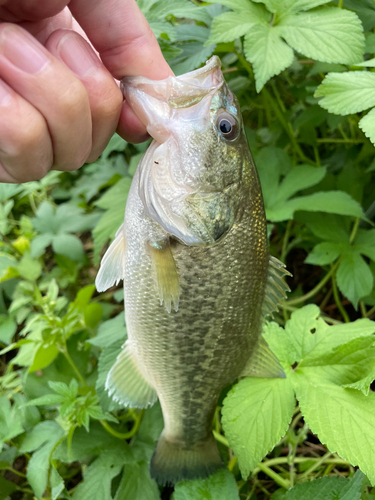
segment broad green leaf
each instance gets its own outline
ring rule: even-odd
[[[252,0],[256,2],[261,2],[265,4],[270,12],[276,13],[280,16],[287,14],[308,10],[321,5],[325,4],[329,2],[329,0]]]
[[[266,215],[268,219],[274,222],[290,219],[292,219],[295,211],[300,210],[314,212],[324,212],[344,215],[348,215],[356,217],[365,218],[361,205],[346,192],[336,191],[319,192],[306,196],[293,198],[276,207],[266,207]]]
[[[310,216],[307,220],[307,224],[309,228],[313,233],[313,234],[322,239],[336,243],[344,243],[344,244],[349,242],[349,234],[344,224],[342,218],[332,214],[315,214]]]
[[[319,101],[319,105],[331,112],[337,114],[345,115],[362,111],[375,106],[375,74],[364,71],[355,71],[357,72],[339,73],[332,73],[328,74],[316,91],[314,97],[324,97]]]
[[[373,286],[373,277],[370,269],[368,265],[360,255],[359,253],[353,251],[353,252],[344,254],[337,271],[337,284],[340,290],[352,303],[355,308],[357,308],[358,302],[361,298],[370,294]]]
[[[17,325],[15,321],[12,317],[0,314],[0,342],[7,344],[9,344],[11,341],[17,329]]]
[[[114,318],[113,318],[102,323],[99,327],[97,336],[91,339],[86,341],[92,345],[104,348],[111,345],[119,340],[125,341],[127,334],[125,323],[124,315],[125,314],[121,313]]]
[[[283,16],[278,26],[281,35],[293,49],[311,58],[324,62],[353,64],[362,60],[364,49],[364,38],[362,26],[357,16],[353,13],[345,10],[334,8],[327,8],[298,14]]]
[[[326,171],[325,167],[314,167],[307,165],[301,165],[297,167],[294,167],[289,171],[280,184],[276,193],[274,193],[275,204],[283,202],[299,191],[318,184],[326,175]]]
[[[247,13],[239,12],[227,12],[215,18],[212,24],[210,36],[206,43],[208,45],[220,42],[229,42],[244,35],[256,24],[264,22],[256,16],[253,16]]]
[[[358,125],[365,134],[371,141],[374,145],[375,143],[375,109],[372,109],[368,114],[361,119]]]
[[[285,493],[283,500],[360,500],[361,496],[361,487],[363,476],[362,472],[358,470],[353,478],[349,480],[342,477],[335,477],[333,476],[320,478],[297,485],[293,488]]]
[[[24,405],[26,406],[33,406],[52,405],[61,404],[64,400],[63,396],[59,394],[55,394],[51,393],[52,394],[47,394],[35,399],[33,399],[29,401]]]
[[[246,479],[250,472],[257,464],[279,441],[287,431],[295,406],[294,394],[292,386],[288,379],[266,379],[249,377],[242,380],[232,388],[224,400],[222,412],[222,422],[225,433],[231,447],[238,458],[242,476]]]
[[[280,37],[277,27],[272,27],[266,24],[255,25],[245,37],[244,48],[246,57],[253,65],[257,92],[260,92],[264,85],[272,76],[277,75],[286,68],[291,65],[294,57],[293,51]]]
[[[171,61],[171,66],[173,70],[176,75],[180,75],[193,70],[197,68],[207,60],[212,54],[214,51],[215,47],[214,43],[208,46],[204,46],[201,42],[194,42],[187,42],[180,46],[183,50],[181,54]]]
[[[208,478],[204,480],[185,481],[177,484],[175,488],[174,500],[239,500],[239,494],[236,482],[232,474],[226,469],[224,469],[217,472]]]
[[[47,246],[51,244],[53,239],[53,235],[50,233],[45,233],[40,235],[39,235],[34,238],[31,243],[31,256],[34,257],[40,257],[44,252]]]
[[[35,443],[39,443],[43,445],[34,452],[28,464],[27,474],[27,478],[38,500],[41,500],[47,484],[50,466],[51,454],[56,444],[64,434],[64,432],[60,426],[55,422],[44,421],[37,425],[30,433],[30,439],[23,442],[22,447],[25,451],[30,449],[30,444],[34,450],[36,448]]]
[[[63,490],[65,486],[63,478],[59,475],[58,471],[56,470],[54,466],[51,467],[49,482],[51,487],[51,492],[52,500],[56,500],[59,496],[60,494]]]
[[[103,309],[101,305],[93,302],[94,303],[88,304],[84,310],[84,319],[85,323],[88,327],[93,329],[97,326],[101,319],[103,314]]]
[[[355,239],[354,247],[357,251],[375,261],[375,229],[365,231],[363,230],[359,230]]]
[[[150,477],[148,465],[144,463],[142,464],[130,464],[125,466],[125,470],[120,484],[115,495],[114,500],[160,500],[160,495],[158,487],[155,481]]]
[[[297,369],[298,373],[303,373],[310,381],[317,380],[317,381],[326,380],[338,385],[349,385],[361,381],[362,387],[365,379],[375,372],[375,367],[375,336],[356,338],[329,351],[319,357],[307,357],[301,361]]]
[[[95,285],[87,285],[79,290],[75,299],[73,303],[74,308],[78,309],[79,311],[83,311],[90,301],[92,296],[95,291]]]
[[[29,372],[34,372],[42,369],[51,364],[56,358],[60,352],[57,347],[53,344],[47,344],[41,343],[36,351],[32,361],[32,363],[29,369]]]
[[[11,406],[9,399],[5,396],[1,396],[0,399],[0,450],[4,441],[11,439],[24,432],[22,424],[22,414],[16,406]]]
[[[375,25],[375,6],[373,0],[344,0],[343,4],[345,8],[353,10],[356,12],[362,23],[365,31],[370,31]]]
[[[295,388],[301,411],[312,432],[318,435],[321,442],[327,445],[331,452],[336,452],[343,458],[348,460],[352,465],[357,466],[367,475],[373,485],[375,481],[375,456],[373,452],[375,448],[375,428],[373,424],[375,409],[375,394],[371,393],[367,396],[356,390],[343,388],[332,384],[328,384],[323,380],[321,384],[317,385],[310,384],[307,378],[300,376],[296,379]]]
[[[108,458],[103,454],[100,458],[95,460],[86,470],[84,474],[84,480],[77,487],[72,497],[73,500],[112,500],[111,491],[111,487],[112,479],[120,473],[122,467],[115,462],[112,458]]]
[[[17,270],[22,277],[26,279],[31,281],[35,281],[41,274],[42,268],[41,264],[36,260],[31,257],[29,253],[25,253],[18,265],[16,267]]]
[[[13,482],[9,481],[2,476],[0,474],[0,500],[5,500],[6,498],[10,498],[10,495],[17,489],[17,485]]]
[[[55,228],[56,230],[55,222],[54,209],[52,205],[47,201],[43,201],[39,206],[36,213],[36,217],[31,219],[33,225],[38,232],[43,233],[48,233],[55,234]]]
[[[81,240],[77,236],[70,234],[60,234],[53,237],[52,244],[53,249],[56,253],[67,257],[72,260],[76,261],[80,261],[84,258],[84,253],[83,246]]]
[[[340,243],[328,242],[324,242],[316,245],[304,261],[309,264],[322,266],[333,263],[339,256],[342,253],[347,249],[347,245]]]

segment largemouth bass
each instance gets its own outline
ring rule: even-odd
[[[202,68],[184,75],[160,81],[151,81],[142,77],[124,78],[122,86],[126,99],[154,139],[137,168],[127,200],[124,222],[102,261],[96,284],[101,292],[123,279],[128,340],[108,375],[106,387],[112,397],[125,406],[145,408],[159,398],[164,418],[164,428],[150,464],[151,476],[162,484],[208,476],[223,465],[212,431],[212,420],[221,389],[243,376],[283,376],[282,370],[276,359],[260,339],[262,318],[274,310],[287,289],[283,264],[269,256],[264,208],[259,180],[246,138],[238,102],[224,81],[218,57],[214,56]]]

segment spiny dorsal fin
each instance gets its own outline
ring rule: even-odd
[[[127,340],[115,363],[109,372],[106,381],[105,388],[108,392],[109,396],[122,405],[135,408],[146,408],[156,402],[157,396],[155,389],[148,383],[139,369],[137,363],[131,350],[131,344]]]
[[[246,377],[271,378],[285,378],[285,373],[278,360],[269,347],[263,337],[260,337],[259,342],[239,378]]]
[[[286,292],[291,291],[285,280],[285,276],[293,276],[285,268],[284,264],[273,256],[271,256],[269,262],[268,278],[267,280],[265,298],[262,307],[262,315],[264,319],[268,316],[273,317],[273,312],[278,310],[282,300],[286,298]]]
[[[100,265],[100,269],[96,278],[95,283],[96,287],[99,292],[103,292],[114,285],[116,285],[124,278],[125,268],[125,249],[126,245],[123,225],[121,225],[117,232],[114,240],[103,257]]]

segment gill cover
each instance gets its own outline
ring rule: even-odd
[[[221,175],[221,163],[224,171],[227,158],[232,161],[235,155],[227,151],[229,147],[226,143],[216,125],[215,118],[225,105],[228,94],[234,99],[225,84],[221,70],[219,57],[214,56],[202,68],[178,77],[170,77],[161,81],[152,81],[143,77],[127,77],[122,80],[121,87],[125,97],[154,140],[142,159],[139,167],[140,171],[139,194],[145,208],[146,213],[168,233],[187,245],[209,245],[214,243],[228,231],[232,225],[236,215],[238,207],[235,197],[239,185],[240,165],[232,179],[232,173]],[[232,113],[239,114],[235,105],[230,104]],[[224,131],[229,122],[225,121],[221,123]],[[240,117],[234,118],[240,129]],[[226,184],[221,182],[219,178],[228,179]],[[217,154],[217,148],[222,148],[222,154]],[[216,150],[216,162],[212,152]]]

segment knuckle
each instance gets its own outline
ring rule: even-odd
[[[74,79],[67,86],[62,93],[58,95],[56,104],[61,114],[62,119],[67,120],[74,120],[83,113],[87,111],[88,107],[88,98],[86,90],[84,86],[78,79]]]
[[[98,99],[96,106],[95,113],[99,119],[104,120],[112,120],[119,116],[123,100],[122,93],[116,85],[106,87],[101,94],[100,99]]]

